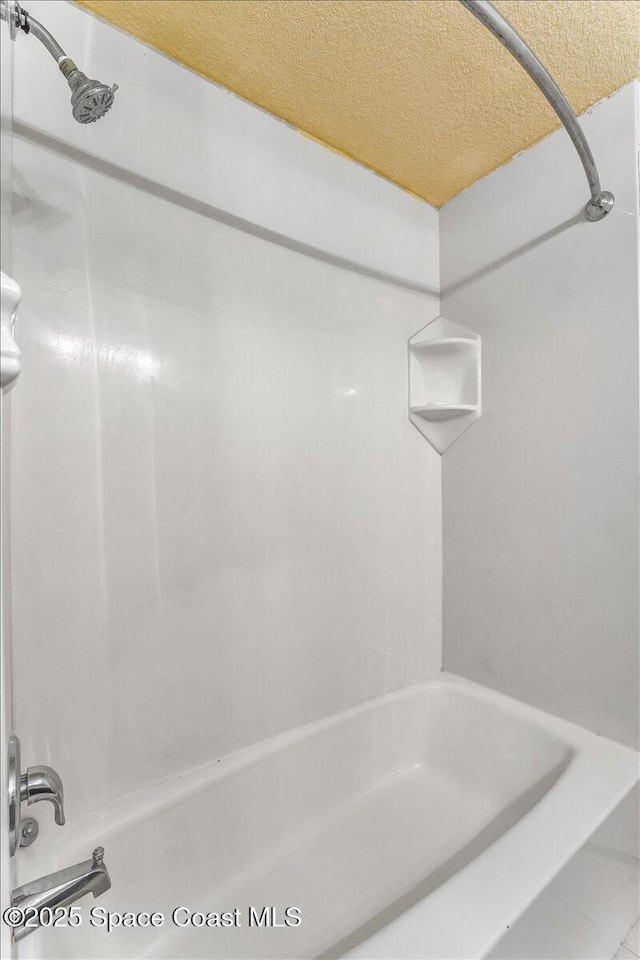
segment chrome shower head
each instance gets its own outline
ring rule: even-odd
[[[79,122],[84,124],[94,122],[104,116],[113,104],[115,92],[119,88],[115,84],[111,87],[96,80],[91,80],[73,64],[73,69],[67,72],[60,64],[60,68],[66,77],[70,88],[72,92],[71,101],[73,117]],[[73,61],[68,61],[70,65]]]
[[[111,87],[96,80],[90,80],[66,54],[60,45],[44,26],[34,18],[15,0],[0,0],[0,19],[6,20],[9,26],[11,39],[15,39],[16,31],[20,29],[27,34],[33,34],[40,40],[56,62],[60,70],[67,80],[72,93],[71,100],[73,118],[83,124],[94,122],[104,116],[114,102],[114,94],[118,88],[115,84]]]

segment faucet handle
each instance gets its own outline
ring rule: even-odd
[[[64,803],[64,793],[62,781],[57,772],[50,766],[30,766],[20,779],[20,800],[32,804],[46,799],[54,805],[54,814],[55,822],[61,826],[65,824]]]
[[[25,801],[30,804],[46,799],[54,805],[55,822],[59,825],[65,825],[64,802],[64,793],[62,780],[55,770],[47,766],[39,766],[29,767],[25,773],[21,774],[20,740],[16,735],[9,737],[7,763],[7,782],[9,825],[9,846],[10,856],[14,856],[21,840],[21,803]]]

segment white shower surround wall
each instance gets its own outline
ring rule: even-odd
[[[64,832],[43,818],[39,843],[17,857],[18,883],[85,856],[103,841],[115,886],[98,904],[129,910],[149,892],[149,909],[168,909],[184,890],[194,909],[211,906],[245,855],[246,878],[263,863],[259,838],[225,837],[220,809],[275,830],[286,849],[290,826],[309,838],[316,801],[331,818],[350,805],[366,814],[366,791],[391,798],[383,820],[391,824],[395,801],[423,775],[417,804],[437,803],[439,785],[456,784],[474,800],[458,822],[461,846],[478,831],[477,810],[496,816],[533,783],[523,783],[534,756],[552,777],[542,801],[456,876],[364,947],[366,955],[480,956],[554,875],[634,782],[634,756],[621,747],[454,678],[424,681],[441,668],[441,460],[407,421],[406,339],[438,314],[438,228],[445,216],[67,3],[34,1],[30,6],[90,74],[121,84],[116,106],[104,122],[82,129],[71,118],[64,85],[41,46],[20,36],[16,68],[14,271],[25,293],[19,328],[25,370],[15,393],[12,493],[16,731],[22,738],[24,763],[50,762],[64,777],[69,818]],[[134,937],[96,940],[87,926],[63,948],[63,955],[132,956]],[[523,244],[560,222],[547,198],[540,221],[523,209]],[[584,205],[579,167],[569,151],[548,176],[566,182]],[[24,941],[21,956],[56,956],[61,939],[45,931]],[[472,923],[460,924],[479,889],[492,899]],[[156,944],[139,943],[140,955],[174,955],[163,931]],[[460,240],[460,262],[444,279],[449,286],[465,274],[466,233]],[[619,188],[604,159],[603,180],[625,206],[628,183]],[[530,874],[521,869],[522,842],[540,853]],[[455,227],[441,237],[451,271]],[[471,304],[457,321],[477,330]],[[504,885],[486,883],[502,864]],[[203,856],[203,831],[211,831],[209,858]],[[498,741],[504,769],[491,768]],[[399,892],[392,884],[377,892],[388,899]],[[273,804],[250,806],[273,790]],[[535,150],[557,149],[553,136]],[[326,890],[340,888],[329,871]]]
[[[31,8],[92,75],[110,77],[121,85],[114,111],[101,123],[82,128],[70,115],[67,89],[41,45],[19,35],[16,59],[14,272],[25,294],[19,327],[24,372],[14,404],[13,556],[16,729],[22,740],[24,763],[50,763],[62,773],[70,816],[304,723],[427,677],[441,664],[441,461],[408,423],[406,401],[406,340],[438,313],[438,297],[358,273],[381,270],[428,289],[437,288],[437,213],[423,203],[68,3],[33,3]],[[324,255],[359,261],[353,270],[331,265]],[[245,218],[242,230],[221,223],[230,216]],[[318,257],[295,251],[300,243],[317,247]],[[277,232],[276,243],[259,238],[265,230]]]
[[[440,212],[442,313],[454,322],[470,325],[483,339],[483,418],[443,460],[444,556],[444,665],[449,669],[637,748],[640,728],[640,582],[638,476],[639,344],[638,83],[634,82],[580,118],[597,158],[603,185],[616,194],[615,210],[599,224],[588,224],[580,215],[586,188],[574,147],[561,130],[450,201]]]

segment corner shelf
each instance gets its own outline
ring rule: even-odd
[[[409,340],[409,419],[438,452],[442,453],[481,416],[480,383],[480,337],[472,331],[455,324],[443,317],[438,317]]]

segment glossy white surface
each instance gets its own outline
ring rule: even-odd
[[[565,185],[578,210],[584,199],[577,162],[563,132],[554,135],[460,195],[440,212],[444,284],[461,283],[443,296],[441,310],[451,320],[472,326],[482,336],[483,418],[447,455],[443,464],[444,532],[444,667],[627,743],[637,744],[639,692],[638,431],[638,260],[636,84],[594,108],[584,120],[605,184],[618,198],[614,212],[600,223],[563,226],[569,200],[557,197],[557,184]],[[537,202],[541,183],[550,191],[543,204]],[[460,282],[471,271],[477,274],[470,282]]]
[[[109,805],[70,822],[66,839],[49,823],[36,846],[24,851],[25,872],[53,868],[71,858],[81,858],[99,828],[114,886],[98,903],[109,910],[160,910],[168,917],[177,905],[208,912],[241,908],[245,923],[238,929],[177,930],[169,921],[163,929],[106,931],[85,924],[79,929],[38,932],[23,942],[24,958],[121,957],[336,957],[352,946],[351,957],[480,958],[584,842],[638,779],[638,757],[633,751],[456,677],[441,676],[215,762],[183,777]],[[257,931],[246,926],[248,906],[300,907],[304,922],[298,927]]]
[[[163,781],[243,746],[428,676],[439,669],[441,654],[441,512],[439,459],[412,429],[406,415],[406,340],[437,311],[437,300],[317,260],[257,238],[100,170],[61,149],[49,151],[22,135],[15,140],[14,271],[23,288],[20,331],[24,375],[14,393],[13,534],[16,723],[26,763],[51,763],[62,775],[71,816],[151,783]],[[246,172],[220,133],[223,116],[205,122],[199,108],[207,97],[223,102],[259,152],[264,123],[275,130],[264,191],[289,215],[309,221],[319,193],[296,184],[309,174],[307,148],[313,151],[326,202],[327,238],[363,237],[370,233],[352,212],[361,195],[380,189],[402,221],[409,197],[322,148],[74,8],[46,3],[47,24],[91,73],[121,82],[116,107],[87,133],[92,150],[122,148],[119,162],[142,167],[149,178],[191,165],[193,191],[215,181],[210,158],[234,171],[236,190],[244,190]],[[45,122],[27,93],[35,86],[51,99],[47,122],[57,138],[78,137],[63,84],[45,53],[23,43],[16,63],[17,113],[32,125]],[[409,229],[396,237],[394,255],[415,253],[416,236]],[[414,199],[415,215],[437,236],[434,210]],[[189,152],[170,118],[178,108],[191,136]],[[225,203],[235,211],[236,195],[229,186]],[[424,280],[432,267],[422,246]],[[158,136],[143,128],[156,117]],[[145,96],[154,108],[139,112]],[[157,70],[168,79],[156,88]]]
[[[255,740],[425,677],[440,667],[440,483],[438,458],[413,430],[406,417],[406,339],[425,315],[425,298],[301,257],[100,177],[20,142],[15,147],[15,165],[25,189],[23,217],[16,218],[14,264],[25,289],[20,331],[25,373],[15,400],[13,534],[16,718],[26,762],[52,762],[63,776],[70,809],[84,809],[152,781],[161,780]]]
[[[409,339],[409,416],[411,421],[439,453],[443,453],[481,416],[481,340],[473,331],[451,322],[444,317],[438,317]]]

